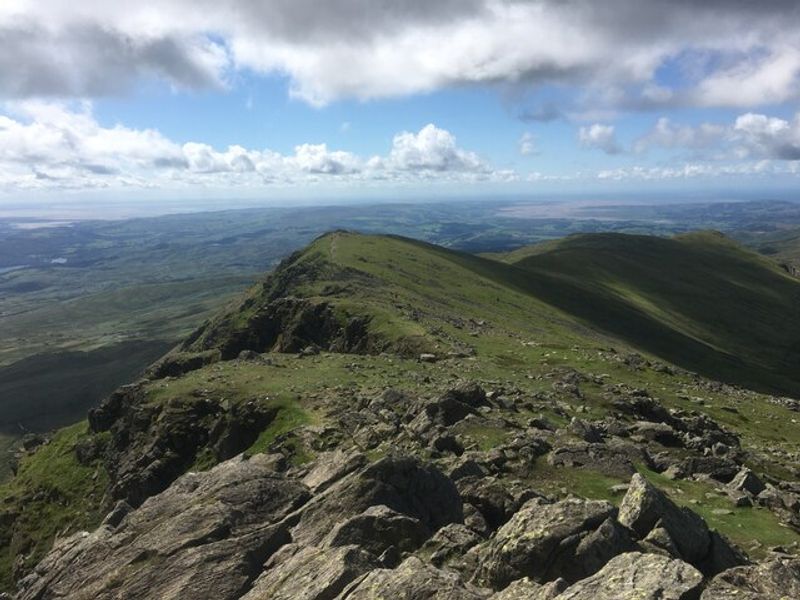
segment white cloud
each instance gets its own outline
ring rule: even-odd
[[[452,133],[429,124],[416,133],[404,132],[397,134],[387,155],[364,158],[347,151],[329,149],[327,145],[306,143],[295,146],[293,153],[285,155],[268,149],[258,150],[235,145],[221,151],[203,142],[176,143],[154,130],[137,130],[121,126],[105,127],[99,124],[86,103],[77,106],[28,101],[11,104],[5,115],[0,114],[0,187],[10,191],[29,188],[65,189],[129,187],[232,186],[295,185],[326,181],[357,183],[390,180],[401,184],[419,181],[468,181],[485,180],[506,181],[516,176],[513,172],[495,170],[475,154],[459,147]]]
[[[620,181],[625,180],[655,180],[688,179],[705,177],[710,178],[728,176],[747,176],[796,174],[796,170],[784,164],[775,164],[767,160],[734,164],[688,163],[674,167],[650,167],[639,165],[614,169],[601,170],[596,173],[596,178],[600,180]]]
[[[800,97],[800,48],[793,46],[782,46],[769,51],[765,57],[759,55],[748,57],[728,68],[715,73],[699,83],[696,90],[692,94],[692,103],[703,106],[720,106],[743,107],[783,103]]]
[[[491,171],[490,167],[474,153],[463,150],[457,146],[455,137],[448,131],[438,128],[432,124],[428,124],[417,133],[403,132],[394,137],[389,160],[390,164],[398,169],[408,171],[445,171],[487,173]]]
[[[0,93],[11,99],[36,96],[87,97],[124,92],[141,79],[160,78],[182,88],[218,87],[235,80],[231,71],[281,74],[289,78],[293,95],[317,106],[341,98],[375,98],[425,92],[453,85],[500,82],[528,86],[556,83],[583,87],[585,106],[638,104],[650,106],[677,103],[732,106],[749,106],[798,99],[800,75],[800,6],[792,0],[757,3],[740,0],[677,1],[657,0],[541,0],[534,2],[519,0],[327,0],[168,0],[122,3],[99,0],[4,0],[0,5]],[[682,92],[657,83],[656,70],[670,62],[685,68],[694,61],[704,66],[690,74]],[[698,61],[697,57],[712,56],[714,60]]]
[[[705,151],[706,158],[714,158],[718,160],[753,159],[775,159],[789,161],[800,161],[800,112],[791,121],[762,114],[747,113],[737,117],[733,123],[727,124],[704,123],[698,126],[680,125],[674,124],[666,118],[660,118],[652,130],[638,139],[634,145],[635,150],[641,153],[652,147]]]
[[[580,128],[578,134],[579,141],[582,147],[599,149],[608,154],[619,154],[622,150],[616,139],[615,126],[596,123],[590,126],[585,126]]]
[[[673,124],[667,117],[660,117],[652,130],[637,140],[634,145],[634,149],[638,152],[643,152],[652,147],[701,149],[710,147],[720,142],[726,134],[726,127],[717,124],[705,123],[696,127]]]
[[[529,132],[523,133],[518,142],[518,149],[520,154],[524,156],[528,156],[537,153],[535,138],[533,134]]]
[[[797,114],[791,122],[782,119],[759,114],[748,113],[737,117],[733,129],[733,139],[739,143],[740,155],[774,158],[791,161],[800,161],[800,113]]]

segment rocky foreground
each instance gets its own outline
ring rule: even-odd
[[[456,427],[466,421],[499,417],[514,406],[474,384],[464,384],[435,399],[416,399],[391,389],[357,410],[339,412],[340,426],[351,427],[351,440],[321,451],[311,463],[295,465],[280,451],[233,457],[204,472],[187,472],[159,493],[140,502],[131,485],[116,488],[121,497],[98,529],[59,540],[42,562],[19,583],[18,600],[75,599],[183,599],[310,600],[399,598],[573,600],[800,599],[800,560],[776,547],[757,563],[688,508],[678,506],[636,470],[642,463],[674,477],[714,477],[734,503],[763,503],[796,518],[797,495],[765,483],[741,464],[737,438],[707,418],[668,411],[651,398],[635,394],[619,399],[620,417],[593,422],[573,419],[567,428],[555,428],[544,419],[535,419],[500,446],[485,451],[463,448]],[[539,492],[525,472],[539,457],[563,468],[595,467],[630,475],[619,505],[567,495],[557,500]],[[393,450],[380,457],[369,450],[375,431],[397,440]],[[165,440],[154,439],[150,458],[166,460]],[[95,423],[109,407],[116,397],[94,414]],[[657,455],[655,448],[678,449]],[[312,431],[322,441],[326,432]]]

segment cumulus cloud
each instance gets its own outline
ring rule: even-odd
[[[37,95],[92,96],[123,91],[141,78],[158,77],[180,87],[223,86],[234,70],[287,75],[293,95],[317,106],[341,98],[375,98],[429,91],[452,85],[491,83],[532,86],[552,83],[583,88],[586,105],[654,106],[675,103],[734,106],[751,106],[797,99],[800,64],[800,4],[791,0],[769,0],[757,3],[741,0],[693,2],[688,0],[536,0],[372,0],[262,0],[162,0],[158,2],[119,3],[95,0],[67,3],[60,0],[6,0],[0,4],[0,92],[10,99]],[[686,76],[679,90],[657,82],[657,71],[668,63]],[[552,109],[532,112],[530,118],[556,118]]]
[[[590,126],[586,126],[579,128],[578,137],[581,146],[585,148],[594,148],[599,149],[608,154],[618,154],[623,150],[616,139],[615,126],[597,123]]]
[[[326,144],[303,143],[296,146],[290,155],[266,149],[260,150],[233,145],[223,150],[202,142],[177,143],[152,129],[133,129],[118,125],[106,128],[97,122],[88,103],[72,105],[26,101],[12,104],[5,114],[0,114],[0,187],[11,191],[29,188],[66,189],[127,187],[216,186],[262,186],[266,184],[305,184],[323,181],[340,181],[352,183],[389,180],[401,184],[424,180],[463,181],[493,180],[504,181],[516,176],[513,172],[495,170],[476,154],[460,147],[451,133],[432,124],[427,125],[417,132],[403,132],[396,135],[387,154],[365,158],[343,150],[329,149]]]
[[[659,119],[652,130],[638,139],[634,145],[634,149],[641,153],[653,147],[705,151],[706,157],[725,160],[738,159],[774,159],[786,161],[800,161],[800,112],[791,121],[776,117],[771,117],[763,114],[747,113],[737,117],[733,123],[726,124],[712,123],[704,123],[698,126],[678,125],[663,117]]]
[[[403,132],[394,137],[389,162],[393,166],[401,170],[422,171],[491,172],[490,167],[474,153],[462,149],[457,146],[455,137],[448,131],[438,128],[432,124],[428,124],[417,133]]]
[[[754,156],[773,158],[791,161],[800,161],[800,112],[791,121],[759,114],[748,113],[738,117],[733,127],[733,139],[740,144],[739,149],[747,156]]]

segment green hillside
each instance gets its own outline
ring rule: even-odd
[[[478,384],[502,400],[491,414],[457,422],[449,431],[465,446],[485,453],[508,442],[533,420],[545,420],[566,432],[572,418],[598,421],[619,413],[619,400],[651,394],[657,403],[686,415],[703,415],[741,438],[743,462],[774,480],[794,477],[785,459],[800,452],[795,413],[770,396],[717,384],[692,374],[800,396],[798,361],[800,283],[769,262],[716,234],[704,233],[668,239],[621,235],[578,236],[492,258],[475,256],[400,237],[363,235],[339,231],[324,236],[285,260],[274,273],[199,329],[151,370],[149,379],[121,392],[89,417],[90,424],[62,431],[48,444],[21,460],[18,477],[1,487],[0,583],[8,589],[15,562],[18,576],[33,566],[57,534],[94,526],[114,501],[134,492],[137,502],[163,489],[183,471],[205,469],[241,451],[282,453],[293,467],[309,463],[322,451],[354,445],[373,461],[399,447],[450,466],[448,454],[415,445],[395,429],[361,428],[362,411],[391,388],[418,398],[436,398],[463,380]],[[670,481],[640,463],[636,467],[735,541],[756,547],[800,542],[800,537],[772,512],[760,506],[729,509],[730,500],[710,482]],[[513,476],[554,498],[570,493],[619,501],[610,490],[630,477],[591,469],[556,468],[541,456]],[[690,450],[657,447],[682,461]]]
[[[800,282],[769,260],[743,248],[719,234],[707,232],[668,238],[615,234],[580,235],[518,250],[491,260],[405,239],[340,233],[321,238],[293,260],[289,288],[277,280],[256,290],[246,301],[205,328],[184,350],[201,351],[217,348],[228,359],[244,348],[267,350],[280,340],[252,340],[252,331],[259,330],[257,309],[270,300],[288,294],[328,303],[341,323],[356,314],[369,314],[372,349],[399,348],[412,352],[448,348],[449,352],[476,341],[452,324],[472,318],[506,324],[507,331],[535,331],[538,337],[568,340],[605,334],[682,367],[716,379],[770,392],[800,395]],[[433,336],[425,323],[432,323],[446,335]],[[477,345],[489,343],[490,335],[479,338]]]
[[[523,249],[506,255],[502,260],[530,272],[536,296],[581,319],[595,328],[610,333],[675,364],[717,379],[760,389],[798,395],[800,391],[800,283],[773,262],[754,254],[717,233],[703,231],[670,239],[619,234],[576,235],[540,248]]]

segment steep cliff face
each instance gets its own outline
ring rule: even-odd
[[[90,598],[354,599],[383,597],[492,599],[537,598],[726,598],[736,594],[771,594],[776,573],[785,579],[787,591],[800,584],[800,483],[797,402],[714,381],[642,352],[540,297],[525,269],[409,241],[336,232],[286,260],[274,274],[154,366],[146,378],[116,391],[90,412],[88,424],[58,435],[20,460],[17,480],[0,490],[1,559],[19,599]]]

